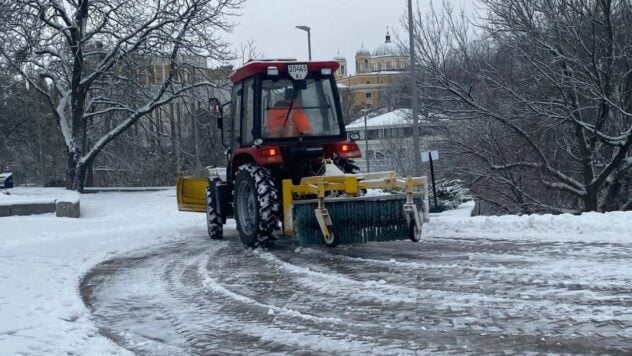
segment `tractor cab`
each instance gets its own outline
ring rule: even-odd
[[[287,60],[258,60],[249,62],[234,72],[229,78],[233,84],[230,107],[231,116],[228,143],[229,155],[228,174],[234,174],[234,169],[245,163],[253,162],[274,170],[274,176],[279,179],[290,178],[297,182],[303,177],[323,174],[324,159],[332,159],[346,174],[358,171],[350,159],[360,157],[360,150],[354,142],[347,140],[336,83],[333,74],[338,67],[338,63],[334,61],[312,62],[299,62]]]

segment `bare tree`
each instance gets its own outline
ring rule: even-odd
[[[230,30],[232,25],[227,18],[242,4],[242,0],[17,0],[3,3],[0,10],[0,56],[25,78],[36,89],[45,96],[63,135],[67,149],[66,188],[82,191],[87,169],[102,149],[143,117],[196,88],[215,85],[203,77],[203,71],[196,71],[196,67],[206,67],[207,61],[223,61],[229,56],[226,44],[219,38],[219,32]],[[103,127],[105,119],[113,119],[113,126],[104,134],[90,139],[96,127]],[[201,66],[190,58],[204,58]],[[192,79],[193,72],[202,74]]]
[[[257,59],[264,58],[264,54],[258,49],[254,40],[250,39],[245,43],[240,44],[240,57],[242,65],[252,59]]]
[[[455,15],[446,2],[441,11],[432,10],[429,16],[423,17],[419,8],[415,33],[418,54],[424,74],[424,100],[451,117],[470,119],[469,123],[460,126],[453,140],[457,149],[471,165],[464,164],[473,182],[487,181],[485,198],[503,208],[514,207],[552,211],[592,211],[630,208],[631,197],[627,178],[631,166],[632,126],[632,8],[628,0],[569,0],[482,0],[488,11],[486,18],[478,19],[473,28],[463,15]]]
[[[59,171],[60,163],[63,168],[63,144],[60,136],[43,97],[32,88],[27,87],[24,80],[19,77],[16,72],[0,64],[0,170],[9,169],[14,173],[16,184],[29,183],[36,183],[46,185],[56,185],[63,177],[63,171]]]

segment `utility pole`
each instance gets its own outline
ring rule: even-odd
[[[366,167],[367,173],[370,173],[370,161],[368,153],[369,151],[368,135],[367,120],[367,116],[365,112],[364,119],[364,125],[365,145],[365,153]]]
[[[414,165],[414,170],[415,176],[421,176],[421,160],[420,153],[419,128],[417,110],[417,95],[416,64],[415,59],[414,36],[413,21],[412,0],[408,0],[409,49],[410,51],[410,63],[411,105],[413,120],[413,143]]]

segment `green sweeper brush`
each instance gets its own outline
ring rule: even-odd
[[[323,176],[302,178],[300,184],[295,185],[289,180],[283,180],[283,226],[285,235],[294,235],[298,237],[300,246],[323,245],[331,247],[341,244],[363,243],[374,241],[412,240],[420,241],[422,223],[428,220],[427,177],[403,178],[392,172],[384,172],[361,175]],[[360,192],[368,189],[381,189],[385,194],[366,196],[359,196]]]

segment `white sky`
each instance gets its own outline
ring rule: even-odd
[[[307,33],[295,28],[296,25],[305,25],[311,27],[312,56],[314,60],[323,59],[331,59],[339,53],[347,58],[351,71],[355,70],[353,61],[356,50],[364,43],[364,47],[372,50],[384,42],[387,25],[394,41],[398,35],[407,41],[407,34],[401,26],[401,17],[407,14],[407,0],[248,0],[241,11],[242,15],[234,19],[238,24],[227,38],[236,48],[252,39],[258,50],[267,58],[296,58],[300,60],[306,60],[308,56],[307,43]],[[456,8],[463,7],[467,10],[474,9],[473,0],[451,0]],[[423,9],[428,8],[429,0],[413,0],[413,7],[418,1]],[[434,1],[436,7],[440,6],[441,0]]]

